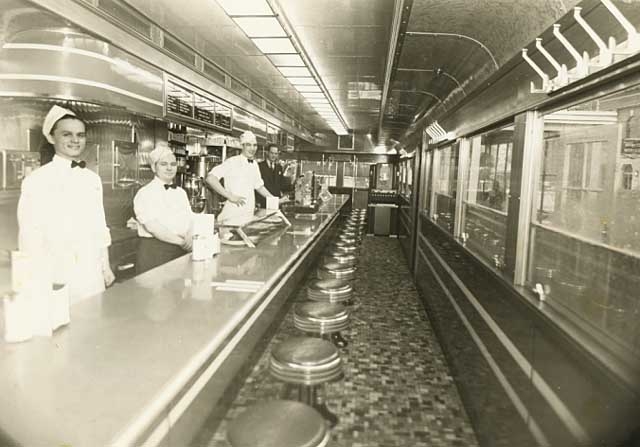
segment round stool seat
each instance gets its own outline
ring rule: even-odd
[[[338,237],[338,241],[343,242],[346,244],[356,245],[360,242],[359,238],[353,237],[355,236],[339,234]]]
[[[308,302],[297,305],[294,311],[294,326],[302,331],[321,334],[328,334],[338,332],[347,328],[349,324],[349,312],[345,306],[341,304],[325,302]]]
[[[328,263],[323,265],[318,268],[318,278],[322,279],[354,280],[355,277],[356,267],[338,263]]]
[[[350,300],[353,295],[353,287],[347,282],[335,279],[318,279],[312,281],[307,288],[307,297],[311,300],[315,301],[334,302],[342,302]]]
[[[356,242],[347,242],[339,240],[335,240],[331,245],[330,248],[334,248],[350,253],[357,251],[358,246]]]
[[[227,437],[232,447],[321,447],[327,445],[329,438],[329,431],[321,414],[315,409],[310,406],[300,402],[285,400],[273,400],[259,403],[251,407],[231,422],[227,432]]]
[[[337,250],[335,251],[331,251],[325,255],[323,259],[324,263],[337,263],[346,265],[351,266],[355,266],[357,262],[357,259],[355,255],[346,253],[342,251]]]
[[[269,365],[271,375],[283,382],[310,386],[317,385],[337,379],[342,376],[342,361],[336,347],[330,342],[319,338],[305,337],[293,337],[272,348]]]

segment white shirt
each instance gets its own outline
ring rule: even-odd
[[[250,220],[254,214],[255,205],[254,190],[259,188],[264,185],[259,169],[258,164],[255,160],[251,164],[244,155],[241,154],[227,159],[221,164],[214,167],[209,173],[219,178],[224,178],[225,182],[225,189],[231,193],[237,195],[244,197],[246,201],[245,205],[240,206],[227,201],[222,211],[218,217],[219,221],[225,224],[232,225],[240,225]]]
[[[71,161],[55,155],[51,162],[37,169],[23,180],[21,194],[18,205],[19,247],[51,271],[53,283],[68,284],[72,303],[105,290],[102,270],[102,258],[104,249],[112,243],[104,212],[102,183],[100,177],[89,169],[77,167],[71,169]]]
[[[138,223],[138,233],[140,237],[146,237],[150,238],[154,236],[146,229],[145,225],[149,222],[156,220],[166,228],[173,233],[181,236],[185,236],[191,228],[193,221],[193,213],[186,192],[180,187],[165,189],[164,186],[166,184],[154,176],[154,179],[138,191],[134,199],[134,210]]]

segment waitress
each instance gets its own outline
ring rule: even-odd
[[[144,272],[185,254],[191,250],[192,240],[192,229],[193,215],[186,192],[172,183],[177,173],[177,161],[171,150],[167,147],[160,146],[155,148],[149,155],[151,168],[155,175],[154,179],[138,191],[134,199],[134,210],[138,224],[138,234],[140,238],[136,265],[138,274]]]
[[[254,215],[255,205],[254,190],[266,198],[276,197],[266,189],[258,166],[254,159],[257,149],[257,141],[255,135],[250,131],[246,131],[241,135],[240,140],[242,151],[239,155],[230,157],[221,164],[212,169],[206,179],[207,183],[219,194],[226,198],[227,200],[218,218],[219,223],[226,225],[241,225],[251,220]],[[219,181],[224,177],[225,187]]]

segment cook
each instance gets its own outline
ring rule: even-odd
[[[86,124],[72,111],[54,104],[44,119],[42,133],[53,146],[55,151],[52,161],[37,169],[24,179],[17,212],[19,231],[19,248],[26,253],[50,273],[53,284],[68,286],[70,302],[74,303],[101,292],[114,281],[115,277],[110,267],[108,250],[111,240],[104,213],[102,182],[98,175],[86,167],[86,162],[81,159],[86,145]]]
[[[137,273],[141,273],[181,256],[190,251],[192,246],[192,237],[193,215],[187,195],[184,190],[173,183],[177,172],[177,163],[176,158],[172,151],[166,146],[159,146],[149,153],[150,165],[155,175],[154,179],[138,191],[134,199],[134,210],[138,224],[138,234],[140,238],[136,264]]]
[[[218,217],[218,223],[225,225],[241,225],[251,220],[254,215],[255,203],[254,190],[267,199],[275,197],[265,187],[258,166],[254,159],[257,148],[257,141],[255,136],[250,130],[241,134],[240,141],[242,148],[241,154],[228,158],[221,164],[213,168],[208,175],[206,181],[216,192],[227,199],[222,211]],[[224,179],[225,185],[223,186],[219,179]]]

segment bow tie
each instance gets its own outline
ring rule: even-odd
[[[81,168],[85,168],[86,166],[86,162],[84,161],[83,160],[78,162],[74,160],[72,160],[71,163],[71,168],[79,167]]]
[[[163,185],[165,190],[174,189],[175,189],[178,187],[174,184],[165,184]]]
[[[254,163],[254,160],[252,159],[247,159],[248,163]]]

